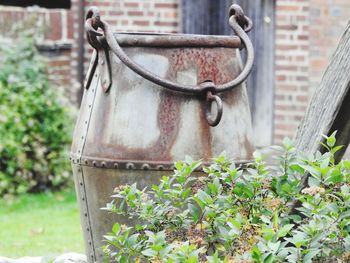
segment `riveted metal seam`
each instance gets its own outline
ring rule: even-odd
[[[86,231],[89,237],[90,237],[88,243],[89,249],[92,253],[91,255],[87,255],[89,259],[91,259],[94,263],[96,260],[96,253],[94,245],[94,240],[93,235],[91,229],[91,221],[90,217],[89,208],[86,191],[85,184],[83,169],[81,161],[83,151],[85,146],[87,135],[89,128],[94,103],[96,95],[97,88],[99,85],[99,76],[96,74],[94,74],[94,78],[96,78],[96,85],[90,89],[85,91],[92,93],[92,97],[91,102],[88,95],[88,110],[87,119],[83,119],[85,127],[82,131],[81,142],[78,148],[78,155],[77,162],[79,166],[81,178],[82,185],[78,185],[79,189],[82,189],[83,193],[82,195],[82,199],[84,206],[84,219],[86,222],[87,227],[83,230]]]
[[[134,170],[152,170],[156,171],[160,170],[169,171],[174,171],[174,162],[170,161],[166,162],[167,161],[152,161],[142,160],[144,161],[136,160],[122,160],[102,158],[84,156],[80,156],[81,162],[81,166],[82,166],[111,169]],[[251,159],[246,160],[235,160],[233,161],[236,165],[241,166],[246,166],[254,161]],[[196,171],[201,171],[205,167],[211,166],[212,162],[203,162],[201,166]],[[76,156],[72,155],[71,158],[74,163],[79,162]]]

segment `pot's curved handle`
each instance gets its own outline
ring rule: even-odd
[[[87,32],[87,38],[90,44],[96,49],[101,45],[96,36],[104,36],[109,47],[122,62],[136,73],[148,80],[154,83],[170,90],[190,94],[205,94],[209,89],[204,83],[194,86],[188,85],[184,85],[171,81],[167,80],[156,75],[150,71],[136,63],[127,55],[117,42],[113,33],[110,29],[108,23],[101,19],[100,18],[98,11],[95,7],[89,9],[86,17],[85,28]],[[247,57],[245,65],[241,73],[233,80],[224,84],[214,86],[210,85],[210,91],[213,93],[220,93],[234,88],[246,80],[252,69],[254,58],[254,50],[251,42],[246,32],[250,31],[252,27],[252,22],[244,13],[242,9],[239,5],[234,4],[230,8],[230,14],[229,23],[231,27],[240,39],[247,51]],[[98,28],[102,28],[103,34],[97,31]]]
[[[230,8],[229,17],[229,24],[238,37],[240,38],[241,42],[247,51],[247,57],[245,65],[242,71],[235,79],[224,84],[218,85],[210,81],[203,82],[195,86],[187,85],[183,85],[160,77],[131,60],[120,46],[115,38],[114,34],[110,29],[108,23],[101,19],[97,8],[93,7],[89,9],[86,16],[85,29],[87,33],[87,39],[91,46],[97,50],[97,51],[103,49],[105,52],[109,49],[127,66],[136,73],[148,80],[154,83],[170,90],[192,95],[200,95],[206,99],[205,116],[209,125],[212,126],[217,126],[221,120],[223,107],[220,97],[215,94],[233,89],[246,80],[252,69],[254,58],[254,50],[251,41],[246,33],[250,31],[252,27],[252,22],[244,13],[242,9],[239,5],[234,4]],[[214,101],[217,107],[216,115],[212,117],[211,110],[211,106]],[[98,39],[101,35],[105,37],[105,42]],[[100,28],[103,33],[96,31]]]

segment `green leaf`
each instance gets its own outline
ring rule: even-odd
[[[187,205],[189,206],[189,210],[192,217],[192,219],[194,222],[198,222],[199,219],[201,214],[201,210],[198,206],[191,204]]]
[[[279,242],[268,242],[267,246],[270,248],[273,253],[276,253],[278,250],[280,246],[281,242],[282,241],[277,241]]]
[[[258,247],[256,246],[255,245],[252,249],[252,258],[254,261],[254,262],[258,263],[262,262],[262,253]]]
[[[313,177],[309,177],[308,180],[308,185],[311,186],[319,186],[321,182],[319,182],[321,181]]]
[[[312,259],[321,251],[318,249],[314,249],[316,250],[311,250],[305,255],[303,259],[303,263],[312,263]]]
[[[263,262],[266,263],[272,263],[274,259],[274,255],[271,253],[270,253],[265,257]]]
[[[149,248],[149,249],[144,250],[143,249],[142,254],[148,257],[151,257],[152,258],[157,256],[157,252]]]
[[[286,236],[294,226],[294,224],[288,224],[284,226],[277,232],[277,236],[280,238]]]
[[[341,185],[341,193],[345,196],[349,195],[349,187],[347,185],[343,185],[342,187]]]
[[[336,146],[331,149],[331,153],[334,154],[340,150],[344,147],[343,145],[340,145]]]
[[[329,147],[333,147],[335,145],[336,141],[335,134],[336,136],[337,131],[334,132],[330,135],[332,136],[326,137],[326,142]]]
[[[346,219],[350,219],[350,210],[348,210],[340,214],[339,219],[341,220]]]
[[[322,176],[321,172],[312,166],[311,165],[307,165],[301,164],[300,166],[307,171],[315,178],[319,180],[321,180],[321,174]]]
[[[115,223],[112,228],[112,233],[115,234],[119,233],[120,228],[120,224],[116,223]]]
[[[291,150],[294,146],[293,142],[288,138],[287,137],[283,139],[283,143],[284,147],[288,150]]]
[[[345,160],[344,159],[343,164],[345,168],[350,170],[350,160]]]
[[[212,199],[210,195],[209,195],[205,192],[203,190],[199,189],[197,193],[197,195],[201,202],[203,202],[205,204],[210,204],[212,203]]]

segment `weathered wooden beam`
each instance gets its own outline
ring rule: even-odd
[[[320,143],[324,141],[323,134],[330,135],[337,130],[337,145],[344,145],[343,149],[336,154],[335,159],[337,162],[341,160],[350,141],[350,22],[349,22],[336,50],[333,55],[320,83],[319,87],[315,90],[308,107],[306,114],[301,123],[298,129],[295,139],[297,149],[305,153],[315,153],[316,151],[325,152]],[[303,215],[297,209],[302,204],[296,200],[291,207],[290,213]],[[309,174],[305,174],[302,181],[303,188],[307,186]]]
[[[322,134],[328,135],[337,130],[337,145],[344,145],[343,149],[337,153],[335,157],[337,162],[341,160],[350,141],[350,22],[349,22],[336,50],[333,55],[320,83],[319,87],[315,91],[308,106],[306,114],[298,129],[295,140],[297,149],[306,153],[314,153],[317,151],[325,152],[320,143],[324,141]],[[303,178],[303,185],[306,187],[308,175]]]

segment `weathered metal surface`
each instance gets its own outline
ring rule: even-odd
[[[244,85],[222,95],[222,102],[225,109],[220,124],[215,128],[210,128],[203,116],[206,111],[207,103],[200,98],[188,96],[166,90],[142,78],[129,70],[115,55],[111,54],[113,83],[107,95],[98,85],[96,89],[96,98],[91,115],[91,124],[86,138],[83,158],[95,157],[99,160],[131,161],[158,162],[168,163],[178,160],[184,159],[186,154],[190,155],[194,158],[210,162],[210,158],[218,155],[225,149],[229,156],[238,161],[250,159],[252,149],[250,125],[250,115],[246,93]],[[195,84],[210,79],[217,83],[222,83],[235,76],[240,72],[239,58],[237,49],[217,48],[213,49],[197,48],[177,48],[169,49],[135,48],[124,48],[129,56],[145,67],[149,68],[155,73],[163,77],[180,83]],[[83,99],[82,105],[87,104]],[[73,146],[72,153],[76,152]],[[228,149],[229,144],[233,146]]]
[[[180,47],[217,47],[236,48],[240,48],[242,44],[241,39],[236,36],[210,36],[206,35],[180,34],[173,34],[155,33],[151,35],[147,33],[114,33],[114,36],[120,46],[124,47],[128,46],[137,47],[159,47],[164,48],[169,47],[169,48],[182,46]],[[106,41],[105,39],[101,38],[100,41]]]
[[[195,159],[202,159],[204,163],[210,163],[212,159],[225,151],[227,156],[239,163],[245,163],[251,159],[253,150],[249,106],[245,87],[242,83],[233,89],[223,93],[218,97],[215,89],[235,79],[243,73],[238,47],[217,47],[169,45],[165,47],[146,45],[125,45],[122,50],[129,59],[159,78],[181,86],[186,86],[203,91],[191,95],[175,92],[146,79],[132,70],[115,54],[115,50],[109,49],[107,43],[102,43],[92,36],[88,36],[89,41],[97,50],[90,67],[80,111],[74,134],[71,157],[77,192],[81,210],[81,217],[87,252],[90,262],[103,262],[101,250],[103,235],[110,231],[113,222],[132,223],[124,218],[110,215],[100,209],[108,202],[114,188],[121,184],[137,182],[140,187],[148,186],[158,181],[161,175],[170,174],[175,161],[182,160],[188,155]],[[161,36],[149,34],[149,38],[143,34],[142,39],[150,39],[155,43],[160,43],[156,39]],[[101,62],[109,58],[110,68]],[[123,35],[124,41],[129,44],[128,35]],[[136,36],[130,35],[130,44]],[[167,34],[168,40],[173,37]]]
[[[175,82],[155,74],[150,70],[137,63],[125,53],[123,49],[115,38],[114,34],[110,29],[108,23],[101,19],[97,7],[90,8],[87,14],[85,25],[87,33],[87,38],[92,47],[96,49],[104,49],[108,48],[129,68],[144,78],[154,83],[170,90],[192,95],[197,95],[215,98],[218,106],[221,105],[219,97],[210,96],[209,92],[212,93],[220,93],[225,92],[237,87],[241,83],[246,80],[252,69],[254,58],[254,50],[251,42],[247,34],[252,28],[252,22],[244,13],[241,7],[235,4],[230,7],[229,14],[229,23],[232,29],[240,39],[247,52],[246,64],[240,73],[233,79],[231,79],[224,83],[217,83],[213,82],[208,86],[206,82],[202,83],[196,83],[195,85],[191,85]],[[216,126],[220,121],[222,109],[219,109],[216,118],[210,118],[210,114],[205,115],[210,126]],[[102,36],[105,38],[102,42],[97,38]],[[102,85],[105,91],[107,86],[104,82]],[[103,33],[97,30],[101,29]],[[108,56],[105,57],[108,61]],[[105,83],[105,77],[103,77]]]

